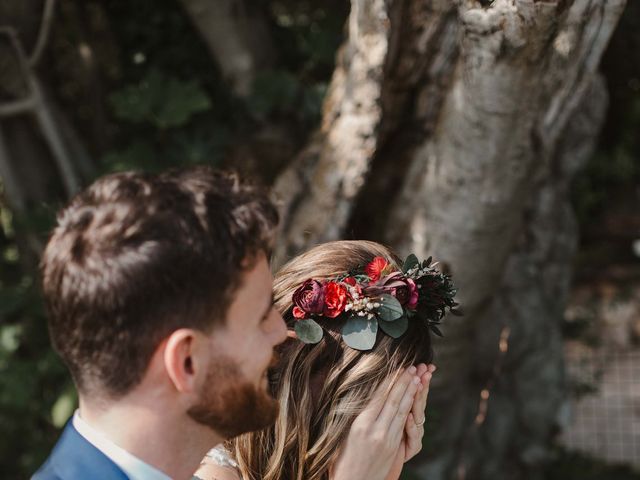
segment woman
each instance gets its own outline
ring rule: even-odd
[[[276,274],[274,288],[276,307],[287,321],[292,337],[279,347],[279,362],[271,373],[271,391],[280,403],[280,415],[275,425],[265,430],[242,435],[210,453],[195,476],[203,479],[284,480],[316,480],[348,478],[398,479],[403,463],[420,451],[429,381],[433,372],[430,329],[439,334],[437,326],[446,309],[453,309],[455,290],[448,276],[440,274],[427,261],[420,263],[413,255],[402,265],[394,254],[382,245],[365,241],[339,241],[320,245],[293,259]],[[369,476],[359,477],[366,470]]]

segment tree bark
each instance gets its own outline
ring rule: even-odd
[[[381,119],[381,87],[384,63],[389,45],[389,16],[385,0],[354,0],[348,23],[348,38],[338,53],[336,66],[324,104],[322,126],[309,145],[277,181],[274,189],[284,206],[280,241],[274,254],[276,264],[292,253],[301,251],[311,244],[340,237],[347,221],[353,201],[362,185],[377,144],[377,132]]]
[[[387,241],[402,255],[412,252],[423,258],[433,254],[453,275],[466,316],[446,319],[445,340],[436,344],[438,371],[430,403],[438,418],[418,470],[423,478],[518,478],[535,472],[546,459],[551,437],[559,425],[558,412],[565,397],[559,327],[577,234],[568,199],[568,185],[576,171],[589,155],[603,117],[604,94],[596,73],[599,61],[625,4],[624,0],[578,0],[570,1],[496,0],[484,6],[472,1],[445,2],[429,1],[364,2],[353,0],[347,39],[341,49],[326,101],[322,126],[307,147],[275,184],[283,205],[284,219],[276,264],[316,243],[355,235]],[[500,359],[499,337],[506,332],[503,373],[494,379],[495,363]]]
[[[601,78],[595,77],[578,110],[574,113],[550,159],[549,172],[535,187],[523,212],[524,222],[487,311],[476,316],[471,347],[473,363],[462,391],[455,394],[462,401],[449,413],[455,415],[466,412],[461,432],[455,434],[442,422],[437,443],[440,454],[430,455],[429,451],[419,471],[424,478],[447,478],[439,472],[451,472],[458,478],[505,480],[517,478],[542,479],[542,468],[550,459],[553,437],[568,421],[567,386],[565,382],[561,324],[571,279],[572,260],[577,248],[578,226],[570,202],[570,184],[576,173],[593,153],[598,134],[603,122],[607,100],[606,88]],[[506,329],[509,333],[507,349],[500,374],[495,377],[492,370],[500,355],[500,334]],[[452,398],[435,387],[434,406],[445,418]],[[483,390],[488,394],[486,404],[481,408]]]
[[[345,236],[356,204],[371,205],[368,201],[356,202],[363,192],[387,186],[383,175],[368,175],[373,166],[381,166],[389,176],[402,174],[402,168],[394,168],[395,161],[380,153],[399,151],[398,156],[406,155],[407,148],[434,125],[446,80],[451,72],[451,63],[446,58],[455,56],[457,24],[452,4],[448,1],[421,2],[401,0],[395,2],[352,0],[347,39],[338,52],[336,66],[324,104],[322,125],[304,150],[277,179],[273,191],[283,207],[280,237],[274,256],[274,264],[278,265],[293,255],[315,244]],[[407,124],[413,127],[406,135],[402,133]]]
[[[449,317],[445,331],[447,339],[438,346],[439,362],[445,373],[435,385],[434,405],[443,419],[436,444],[441,454],[421,470],[427,478],[445,478],[455,470],[460,477],[466,470],[461,455],[474,457],[473,448],[464,442],[466,426],[474,422],[475,406],[490,368],[486,366],[487,350],[479,358],[473,346],[487,344],[487,323],[496,326],[505,315],[516,322],[518,309],[530,324],[557,341],[535,343],[535,336],[521,337],[522,331],[513,327],[511,341],[534,358],[549,345],[558,345],[563,295],[544,298],[542,285],[530,284],[531,270],[517,270],[502,284],[507,263],[518,237],[536,238],[536,208],[550,208],[540,205],[526,209],[535,194],[539,203],[547,201],[554,187],[536,195],[537,186],[545,180],[557,189],[567,179],[559,179],[558,166],[553,161],[561,136],[594,79],[598,63],[625,2],[577,1],[570,3],[521,1],[516,3],[495,1],[488,9],[461,4],[459,11],[462,27],[461,52],[454,79],[441,112],[436,133],[417,149],[392,218],[389,240],[400,251],[412,251],[424,256],[431,254],[444,263],[455,277],[466,317]],[[547,395],[548,402],[535,402],[513,395],[499,405],[506,412],[499,421],[504,421],[510,409],[517,413],[523,403],[533,405],[545,414],[538,416],[529,442],[520,441],[516,458],[523,463],[534,464],[543,461],[563,389],[560,381]],[[504,288],[524,283],[537,294],[537,302],[530,300],[519,308]],[[567,210],[567,191],[559,190],[552,195],[563,203],[553,206],[559,210]],[[499,317],[492,302],[503,300],[510,308]],[[557,347],[548,358],[550,365],[561,363],[562,352]],[[540,376],[533,376],[527,390],[546,387]],[[505,441],[513,446],[516,427],[506,428]],[[498,351],[497,334],[492,332],[494,351]],[[570,269],[566,268],[561,282],[568,282]],[[531,319],[530,312],[547,315]],[[599,126],[598,122],[590,132],[595,135]]]

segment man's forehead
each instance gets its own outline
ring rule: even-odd
[[[263,254],[262,258],[257,259],[253,266],[244,273],[238,294],[248,296],[254,297],[254,301],[261,302],[254,307],[263,308],[262,303],[271,302],[273,284],[273,277],[265,256]]]

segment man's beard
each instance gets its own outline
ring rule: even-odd
[[[244,433],[263,429],[273,424],[277,419],[279,407],[278,402],[265,390],[259,388],[244,380],[240,370],[234,362],[227,358],[219,358],[211,364],[207,373],[207,377],[197,404],[193,405],[187,412],[192,419],[199,423],[210,427],[225,438],[229,439]]]

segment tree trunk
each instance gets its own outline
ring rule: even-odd
[[[433,255],[454,275],[466,316],[446,319],[445,340],[436,344],[438,371],[431,399],[432,413],[437,414],[419,470],[423,479],[466,478],[533,478],[539,465],[544,464],[552,435],[559,425],[558,413],[565,397],[559,327],[577,234],[568,199],[568,186],[577,169],[589,155],[603,118],[605,96],[596,72],[599,61],[625,4],[624,0],[578,0],[570,1],[496,0],[484,6],[477,2],[420,1],[368,2],[353,0],[347,39],[341,49],[326,101],[322,128],[276,184],[285,211],[277,263],[318,242],[353,236],[385,240],[401,254]]]
[[[259,7],[244,0],[182,0],[183,5],[200,34],[215,61],[219,66],[223,75],[230,83],[234,92],[239,96],[245,97],[250,93],[253,81],[258,73],[273,66],[275,58],[275,51],[269,33],[267,21]]]

